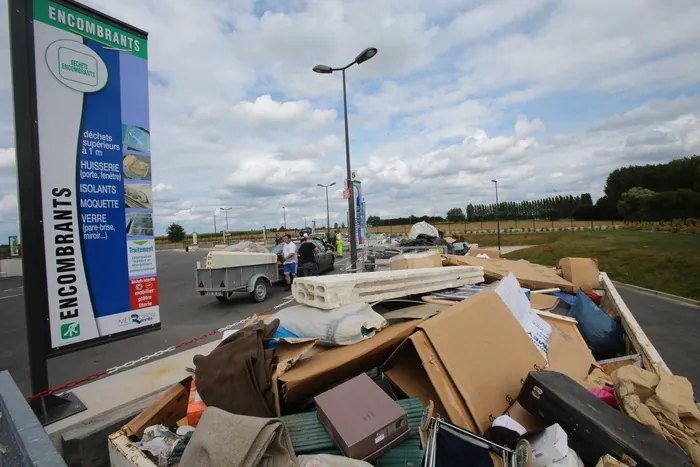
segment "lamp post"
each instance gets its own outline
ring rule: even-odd
[[[283,206],[284,220],[284,227],[285,235],[287,234],[287,230],[286,213],[286,206]]]
[[[356,219],[352,182],[349,141],[347,106],[346,75],[345,70],[356,64],[360,64],[374,57],[378,52],[377,48],[371,47],[364,50],[350,63],[344,67],[334,68],[324,65],[316,65],[312,71],[323,74],[329,74],[338,71],[342,71],[344,115],[346,156],[346,173],[347,187],[350,192],[348,200],[348,226],[349,230],[351,266],[354,273],[357,261],[357,242]]]
[[[229,227],[228,220],[228,211],[232,210],[232,207],[222,207],[218,209],[225,211],[225,215],[226,229],[225,238],[225,242],[228,246]]]
[[[333,182],[328,185],[318,184],[316,184],[320,187],[321,187],[325,188],[327,205],[327,232],[329,236],[330,234],[330,226],[329,209],[329,205],[328,188],[334,186],[336,182]]]
[[[500,225],[500,214],[499,212],[500,208],[498,196],[498,189],[497,180],[490,180],[495,184],[496,196],[496,208],[497,230],[497,237],[499,253],[500,255],[501,249]]]

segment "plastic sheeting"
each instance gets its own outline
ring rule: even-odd
[[[437,229],[432,225],[424,221],[422,221],[413,225],[408,235],[409,239],[415,239],[421,234],[427,235],[433,237],[439,237],[439,233]]]
[[[266,253],[270,252],[266,248],[254,242],[246,241],[242,241],[236,244],[227,246],[224,250],[225,251],[251,252]]]

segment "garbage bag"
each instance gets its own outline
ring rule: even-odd
[[[320,338],[319,345],[338,346],[354,344],[374,336],[376,330],[380,330],[388,325],[387,321],[367,304],[363,303],[355,303],[330,310],[322,310],[304,305],[298,305],[285,308],[281,310],[268,320],[278,319],[282,327],[299,337],[306,338]]]
[[[433,237],[439,237],[439,233],[437,229],[432,225],[422,220],[421,222],[414,224],[409,232],[409,239],[416,239],[420,234],[424,234]]]
[[[596,360],[600,360],[613,357],[624,350],[624,344],[622,338],[622,330],[619,324],[604,312],[581,290],[579,290],[569,315],[578,320],[578,328],[587,344],[591,350]]]

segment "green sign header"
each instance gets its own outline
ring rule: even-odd
[[[147,60],[147,40],[136,36],[119,28],[78,12],[74,10],[52,2],[48,0],[33,0],[33,15],[35,20],[90,39],[117,50],[132,54]]]

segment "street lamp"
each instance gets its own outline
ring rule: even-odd
[[[354,272],[357,261],[357,234],[355,222],[356,218],[352,182],[349,142],[346,81],[345,70],[355,64],[360,64],[374,57],[379,52],[377,48],[371,47],[364,50],[350,63],[343,67],[337,68],[333,68],[326,65],[316,65],[312,71],[322,74],[329,74],[338,71],[342,71],[343,89],[344,119],[346,151],[346,173],[347,187],[350,193],[348,200],[348,222],[350,242],[350,256],[351,266]]]
[[[228,225],[228,211],[234,209],[231,207],[222,207],[218,209],[225,211],[225,215],[226,229],[225,240],[225,242],[228,246],[229,223]]]
[[[498,189],[497,180],[490,180],[495,184],[496,196],[496,208],[497,230],[497,237],[499,254],[500,256],[501,248],[500,225],[500,214],[499,212],[500,208],[498,196]]]
[[[287,230],[286,213],[286,206],[283,206],[284,218],[284,225],[285,235],[287,234]]]
[[[329,205],[328,188],[333,186],[337,183],[333,182],[328,185],[318,184],[316,184],[320,187],[326,188],[325,189],[326,193],[327,209],[327,232],[329,236],[330,234],[330,230],[329,209]]]

